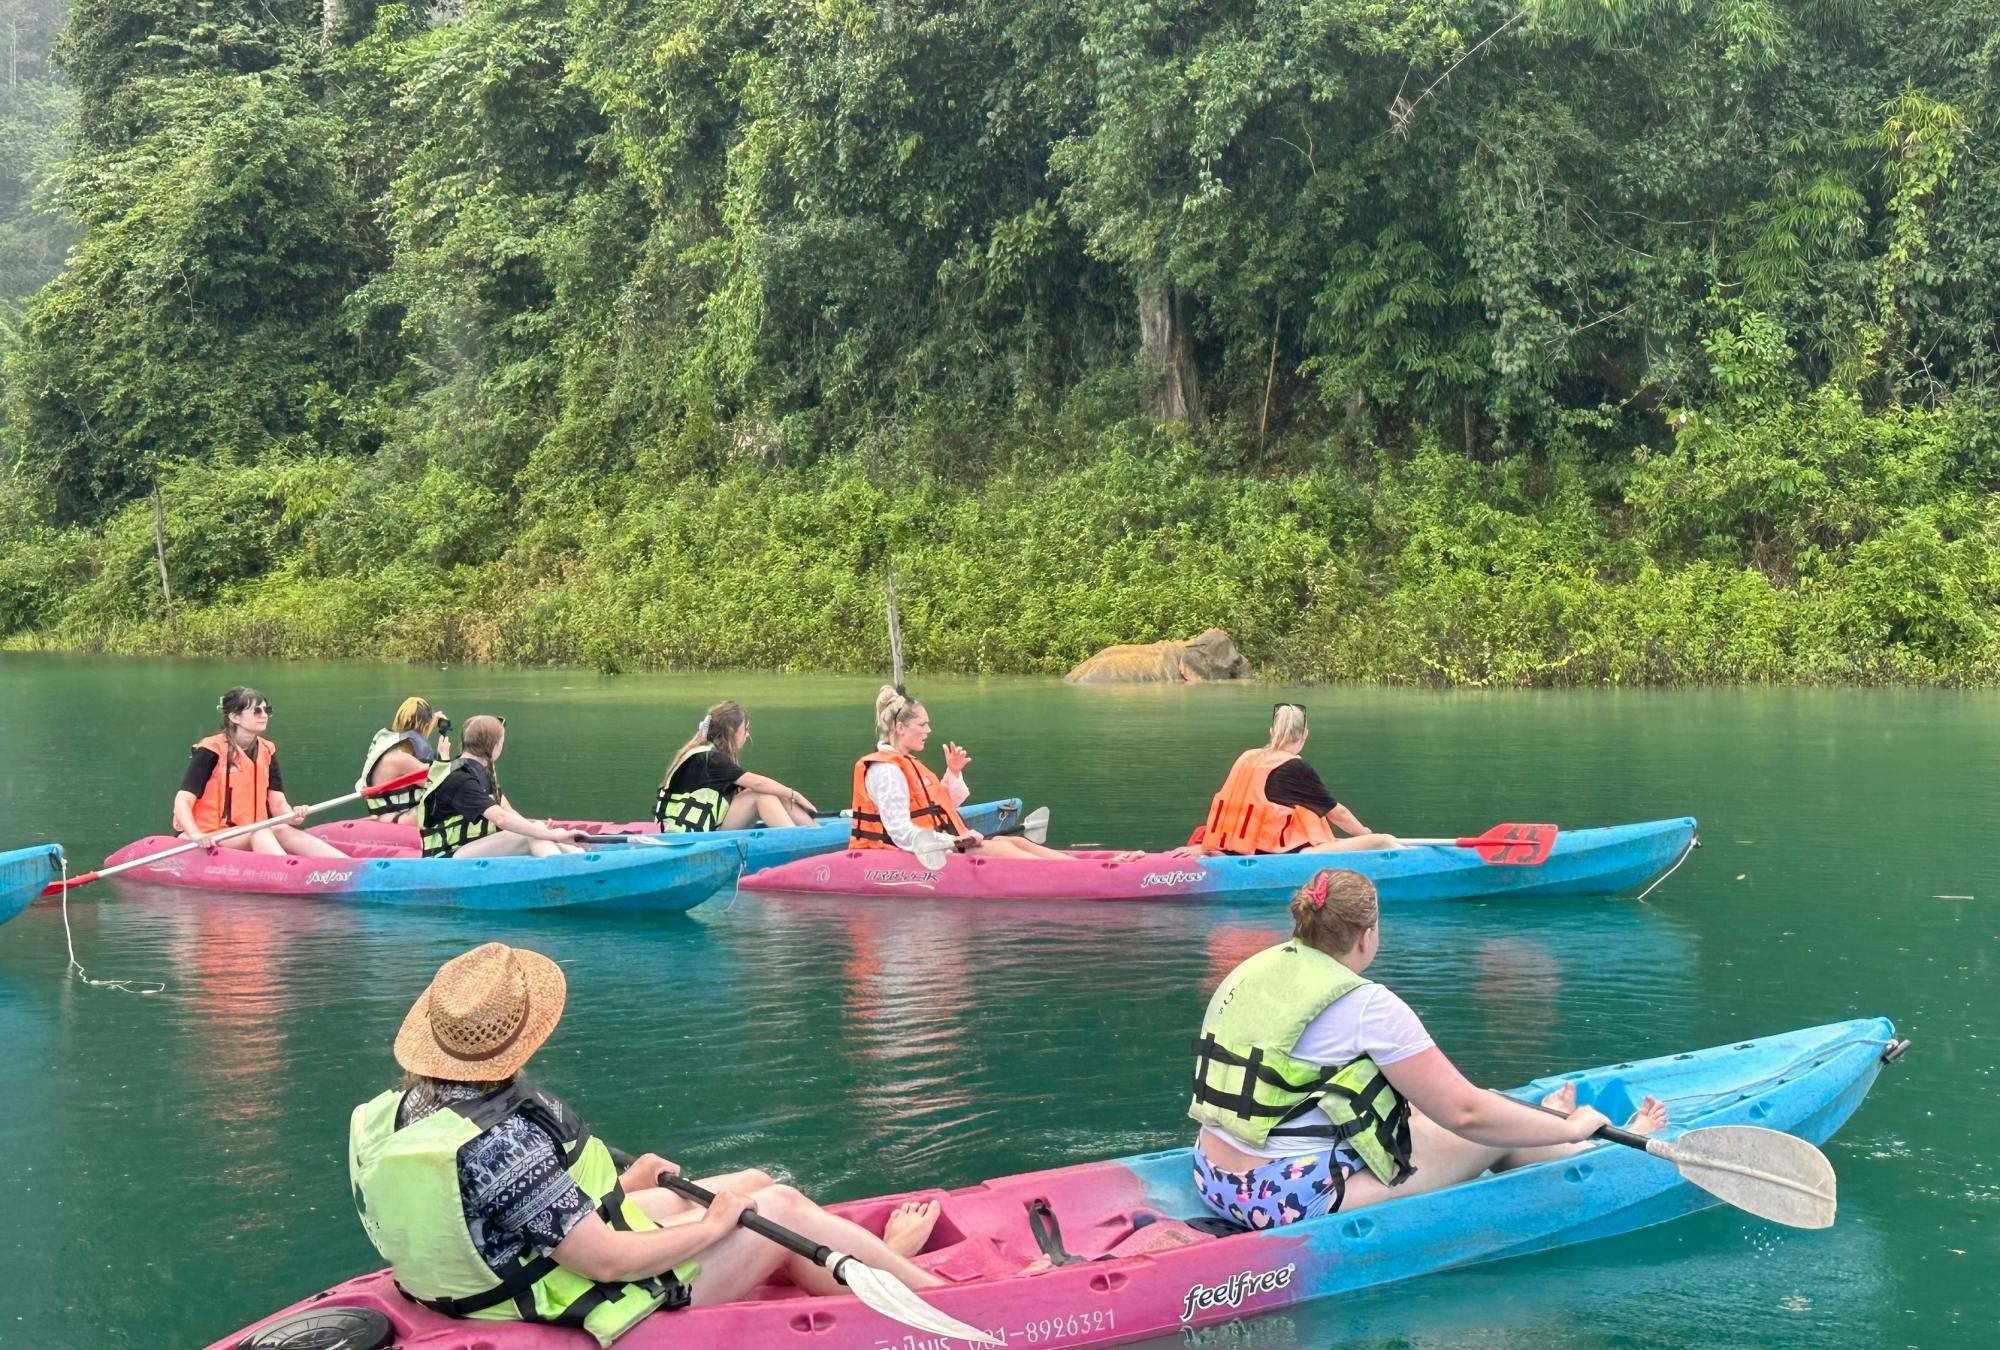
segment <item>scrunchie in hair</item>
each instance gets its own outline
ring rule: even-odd
[[[1304,893],[1314,909],[1323,909],[1327,896],[1327,874],[1321,871],[1304,889]]]
[[[706,739],[709,735],[711,727],[711,718],[705,713],[697,725],[697,738]]]

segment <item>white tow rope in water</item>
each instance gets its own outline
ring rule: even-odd
[[[166,985],[158,981],[136,981],[124,979],[102,980],[90,978],[76,957],[68,910],[67,855],[59,855],[63,886],[61,904],[68,957],[69,972],[88,986],[113,989],[137,995],[152,995],[164,992]],[[138,985],[149,985],[152,987],[134,987]]]
[[[1635,898],[1635,903],[1640,903],[1671,876],[1699,844],[1698,833],[1691,836],[1690,841],[1681,854],[1667,870]]]

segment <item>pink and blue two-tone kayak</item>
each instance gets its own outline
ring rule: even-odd
[[[581,829],[598,834],[631,834],[672,841],[701,840],[734,843],[742,848],[744,871],[755,871],[842,849],[850,838],[851,821],[829,816],[809,825],[688,834],[662,835],[653,821],[611,822],[574,819],[552,821],[556,826]],[[313,832],[351,853],[358,846],[390,846],[414,851],[418,844],[418,831],[413,827],[369,819],[356,819],[314,828]],[[972,828],[990,836],[1020,828],[1022,803],[1018,797],[965,805],[960,812]]]
[[[857,849],[748,873],[739,884],[741,890],[775,893],[926,896],[987,901],[1047,900],[1224,902],[1284,900],[1323,867],[1347,868],[1371,877],[1384,901],[1586,896],[1614,894],[1641,885],[1671,866],[1694,844],[1696,821],[1687,817],[1610,827],[1560,831],[1545,861],[1531,867],[1487,864],[1472,847],[1427,846],[1378,851],[1186,858],[1155,852],[1124,861],[1107,852],[1080,853],[1075,863],[949,855],[942,867],[931,870],[903,850]]]
[[[354,856],[334,859],[264,855],[238,849],[193,850],[130,870],[122,879],[206,890],[310,897],[351,902],[489,910],[520,910],[585,906],[595,909],[674,911],[695,907],[731,883],[742,868],[740,847],[733,841],[686,835],[657,843],[611,844],[595,851],[544,858],[423,859],[415,847],[357,838],[342,826],[369,828],[366,822],[344,822],[312,830]],[[157,835],[126,846],[106,860],[106,868],[187,842]],[[375,830],[404,828],[375,825]]]
[[[933,1306],[1016,1346],[1064,1348],[1109,1345],[1199,1327],[1446,1269],[1608,1237],[1666,1221],[1717,1203],[1663,1161],[1606,1143],[1582,1154],[1281,1228],[1216,1237],[1183,1221],[1208,1214],[1193,1186],[1188,1148],[1007,1177],[964,1188],[860,1200],[831,1207],[878,1232],[890,1209],[905,1199],[941,1200],[942,1216],[919,1263],[951,1282],[922,1292]],[[1648,1091],[1668,1103],[1672,1133],[1716,1124],[1756,1124],[1822,1143],[1860,1106],[1893,1042],[1893,1026],[1876,1017],[1542,1079],[1515,1094],[1531,1100],[1574,1080],[1579,1100],[1621,1120]],[[620,1350],[866,1350],[919,1345],[931,1350],[962,1350],[959,1341],[911,1332],[850,1298],[808,1296],[787,1285],[762,1287],[740,1303],[656,1313],[619,1340]],[[386,1319],[394,1345],[409,1350],[592,1350],[585,1332],[512,1322],[450,1320],[402,1298],[387,1270],[355,1278],[214,1344],[209,1350],[232,1350],[269,1330],[268,1346],[332,1342],[281,1339],[289,1323],[352,1316]],[[1028,1205],[1039,1200],[1054,1214],[1069,1252],[1086,1260],[1032,1275],[1020,1273],[1040,1254],[1027,1221]]]

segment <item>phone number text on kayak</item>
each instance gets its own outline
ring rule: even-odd
[[[1116,1330],[1116,1313],[1112,1308],[1037,1319],[1014,1328],[987,1328],[989,1334],[1007,1345],[1056,1345],[1077,1337],[1103,1334]],[[872,1350],[960,1350],[964,1343],[956,1338],[906,1334],[897,1340],[877,1339]]]

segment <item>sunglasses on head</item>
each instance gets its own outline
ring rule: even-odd
[[[1304,704],[1285,702],[1280,702],[1273,705],[1272,714],[1274,716],[1279,712],[1286,708],[1295,708],[1303,715],[1307,712]]]

